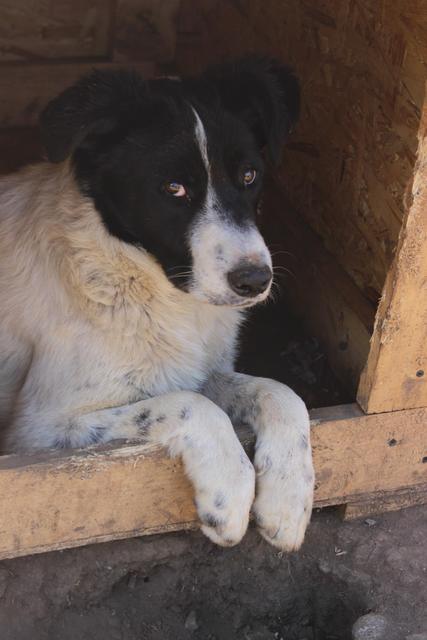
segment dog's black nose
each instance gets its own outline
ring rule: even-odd
[[[272,270],[267,266],[262,266],[262,267],[246,264],[239,267],[227,274],[228,281],[233,291],[243,297],[254,297],[265,291],[269,285],[272,278]]]

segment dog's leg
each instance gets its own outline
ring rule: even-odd
[[[234,423],[241,421],[249,424],[256,434],[255,467],[257,476],[256,485],[256,497],[253,510],[261,533],[269,542],[281,549],[288,550],[297,549],[302,543],[312,508],[314,477],[310,441],[310,425],[307,411],[303,402],[289,387],[272,380],[235,373],[215,373],[208,382],[203,392],[226,411]]]
[[[85,446],[92,442],[105,442],[117,439],[128,439],[141,438],[147,442],[163,445],[172,456],[181,456],[187,473],[194,486],[196,507],[202,524],[202,530],[213,542],[225,546],[231,546],[239,542],[247,529],[250,509],[254,498],[255,484],[255,472],[235,433],[229,417],[217,406],[205,397],[194,392],[174,392],[121,407],[96,411],[86,415],[74,416],[60,426],[67,446]],[[61,445],[58,441],[52,444]]]

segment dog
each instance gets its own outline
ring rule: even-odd
[[[131,70],[95,70],[50,102],[40,117],[41,133],[48,160],[0,180],[0,415],[6,451],[16,452],[47,448],[84,447],[117,439],[139,439],[164,446],[171,456],[180,456],[194,488],[196,506],[204,534],[223,547],[239,543],[246,531],[251,508],[261,535],[281,550],[296,550],[302,543],[312,508],[314,478],[308,413],[302,400],[287,385],[234,372],[238,330],[248,308],[269,298],[273,278],[271,256],[256,224],[266,157],[274,164],[299,112],[299,84],[293,72],[273,59],[251,57],[208,69],[200,77],[144,79]],[[233,423],[247,423],[256,435],[254,462],[250,461],[233,430]]]

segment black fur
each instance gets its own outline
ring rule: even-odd
[[[148,409],[146,409],[136,416],[135,421],[136,425],[141,429],[143,429],[147,428],[151,426],[152,420],[150,419],[151,415],[151,411]]]
[[[71,155],[77,180],[83,193],[92,198],[108,231],[126,242],[142,246],[156,257],[174,284],[185,288],[185,280],[174,280],[173,276],[183,265],[191,267],[191,258],[186,240],[190,228],[204,204],[207,186],[207,174],[194,133],[196,121],[193,107],[201,118],[206,132],[213,184],[222,212],[239,225],[254,219],[262,183],[263,165],[261,151],[264,147],[274,162],[278,160],[281,147],[299,113],[299,92],[297,80],[289,69],[270,59],[249,57],[241,61],[212,68],[199,77],[180,81],[169,79],[145,80],[132,71],[95,71],[65,91],[48,105],[41,117],[42,134],[49,161],[60,162]],[[171,180],[186,185],[188,198],[176,198],[165,192],[165,184]],[[248,167],[256,169],[259,179],[250,187],[242,187],[242,174]]]
[[[260,147],[267,148],[270,159],[277,164],[280,157],[280,153],[283,143],[291,131],[299,116],[300,106],[300,93],[298,80],[291,69],[268,57],[249,56],[241,60],[217,66],[208,70],[205,75],[206,79],[215,86],[223,106],[246,124],[255,136]]]

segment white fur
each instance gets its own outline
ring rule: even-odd
[[[280,549],[293,550],[299,548],[303,541],[306,528],[311,516],[313,496],[314,478],[310,441],[310,425],[307,410],[301,399],[288,387],[275,381],[263,378],[257,378],[233,372],[232,374],[215,373],[206,385],[205,393],[228,413],[234,422],[248,422],[257,435],[254,462],[257,477],[256,486],[256,498],[252,509],[263,537]]]
[[[228,413],[237,418],[255,393],[258,405],[247,417],[257,434],[256,465],[258,469],[256,509],[263,535],[280,548],[295,548],[301,543],[310,508],[313,482],[309,446],[303,455],[297,445],[300,433],[308,436],[308,419],[302,403],[285,385],[254,378],[241,378],[231,370],[240,315],[236,308],[211,305],[173,287],[150,254],[109,236],[91,202],[80,194],[67,163],[57,166],[42,164],[0,180],[0,417],[7,432],[5,449],[17,451],[56,446],[79,446],[121,438],[141,437],[166,446],[172,455],[180,455],[194,485],[198,510],[206,535],[219,544],[228,545],[238,542],[245,532],[254,495],[254,470],[233,431]],[[203,244],[208,266],[199,267],[197,278],[205,290],[223,296],[215,276],[207,287],[208,269],[216,270],[214,235],[224,246],[225,260],[231,263],[245,252],[247,240],[255,257],[264,251],[255,228],[242,234],[208,218],[212,212],[206,211],[206,219],[195,231],[192,240],[195,262],[203,257],[198,255],[198,243]],[[238,390],[228,407],[223,404],[220,379]],[[264,469],[267,456],[272,460],[268,469]]]

